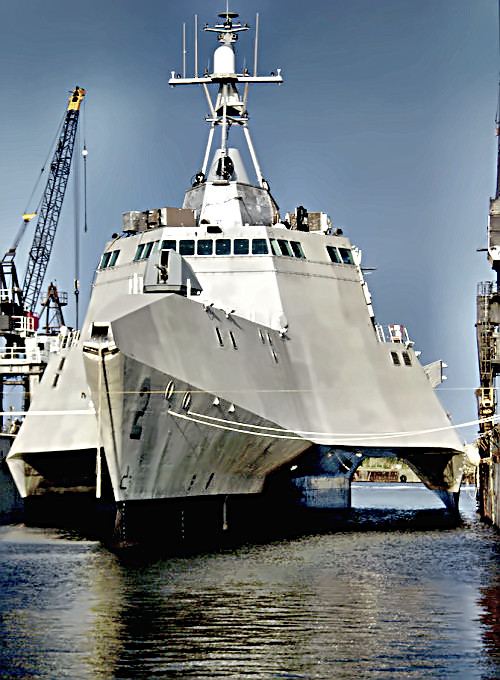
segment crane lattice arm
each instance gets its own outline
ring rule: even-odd
[[[76,87],[70,98],[65,119],[50,166],[50,173],[44,193],[33,240],[29,255],[22,288],[26,310],[34,314],[40,294],[51,253],[57,226],[69,177],[81,103],[86,90]]]

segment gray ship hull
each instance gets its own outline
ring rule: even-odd
[[[186,527],[186,511],[200,534],[213,525],[218,532],[228,526],[228,508],[241,507],[262,499],[261,522],[270,521],[266,508],[300,507],[330,509],[350,507],[350,479],[365,456],[398,456],[406,459],[424,481],[452,508],[460,488],[463,446],[434,392],[436,368],[422,366],[405,329],[396,323],[387,336],[377,323],[361,265],[361,253],[324,213],[307,213],[302,206],[283,219],[261,173],[249,133],[245,98],[240,97],[235,83],[282,83],[281,73],[264,77],[237,74],[232,44],[247,27],[233,24],[236,13],[223,13],[214,31],[222,44],[214,53],[214,74],[192,79],[172,77],[170,85],[189,84],[216,85],[219,95],[210,105],[212,125],[203,165],[186,194],[183,207],[124,213],[122,236],[113,235],[100,261],[80,339],[61,361],[48,366],[8,460],[21,495],[31,499],[93,497],[97,506],[108,501],[117,508],[116,535],[119,543],[142,539],[148,526],[162,516],[156,535],[164,535],[168,527]],[[227,146],[228,126],[242,126],[257,179],[251,184],[238,151]],[[221,129],[221,143],[208,166],[215,127]],[[59,477],[54,470],[53,461],[59,460]]]

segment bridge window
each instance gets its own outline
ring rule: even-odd
[[[268,245],[266,239],[252,239],[252,254],[268,254],[269,250],[268,249]]]
[[[111,258],[111,252],[108,252],[103,254],[99,268],[102,269],[108,267],[109,262]]]
[[[351,250],[344,248],[339,248],[339,252],[343,263],[352,265],[354,263]]]
[[[282,255],[287,256],[293,256],[292,251],[290,247],[290,245],[287,241],[280,239],[278,239],[278,245]]]
[[[194,244],[195,244],[194,240],[180,240],[179,245],[179,253],[182,255],[194,255]]]
[[[280,250],[276,240],[274,239],[270,239],[271,248],[274,255],[281,255],[281,250]]]
[[[342,262],[340,258],[339,254],[336,248],[332,246],[326,246],[326,249],[331,261],[335,263],[340,263]]]
[[[213,255],[213,241],[210,239],[201,239],[197,241],[197,255]]]
[[[249,254],[249,239],[235,239],[234,242],[234,251],[233,251],[235,255],[245,255]]]
[[[215,251],[217,255],[231,255],[231,243],[230,239],[217,239],[215,243],[216,243]]]
[[[152,251],[155,244],[155,242],[148,242],[145,246],[145,248],[141,259],[147,259],[150,255]]]
[[[145,247],[145,244],[140,244],[137,249],[136,253],[134,257],[134,261],[138,261],[138,260],[142,259],[142,255]]]
[[[143,259],[147,259],[154,250],[156,251],[159,245],[159,241],[151,241],[146,243],[140,244],[137,249],[134,259],[134,261],[142,260]]]
[[[120,252],[119,250],[115,250],[117,251],[113,251],[109,264],[110,267],[115,266],[116,262],[117,262],[118,256]]]
[[[161,245],[162,250],[176,250],[176,240],[170,239],[166,240],[162,240],[162,247]]]
[[[290,244],[292,250],[295,257],[298,258],[305,258],[305,256],[300,242],[297,242],[291,241]]]

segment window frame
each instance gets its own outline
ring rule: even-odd
[[[248,238],[235,238],[233,242],[233,255],[250,255],[250,242]],[[241,248],[245,250],[244,246],[246,242],[246,252],[242,252]]]
[[[253,255],[269,255],[269,244],[267,238],[252,238],[252,242],[251,253]],[[265,250],[259,251],[259,248],[265,248]],[[260,246],[258,245],[260,242]]]
[[[342,264],[342,261],[339,253],[337,247],[330,245],[326,245],[326,247],[327,253],[332,263],[338,264]]]
[[[223,238],[219,238],[221,239],[215,239],[215,255],[218,256],[231,255],[231,239]],[[227,244],[223,247],[227,248],[227,252],[218,252],[218,251],[221,246],[220,244]]]
[[[198,239],[196,243],[196,256],[212,256],[214,249],[214,244],[213,239],[204,238],[206,239]],[[201,252],[204,248],[210,246],[206,252]]]
[[[347,248],[339,247],[338,250],[340,256],[343,264],[354,265],[354,262],[351,249]]]
[[[179,242],[179,254],[182,255],[191,256],[195,254],[195,240],[193,239],[180,239]],[[186,252],[186,244],[192,244],[192,252]]]
[[[100,266],[99,264],[99,269],[104,269],[108,267],[112,255],[112,251],[110,251],[104,253],[101,259]]]

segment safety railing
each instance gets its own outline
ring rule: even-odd
[[[406,344],[410,342],[409,336],[406,328],[400,324],[393,324],[385,325],[377,324],[375,328],[377,336],[380,342],[399,343]]]

